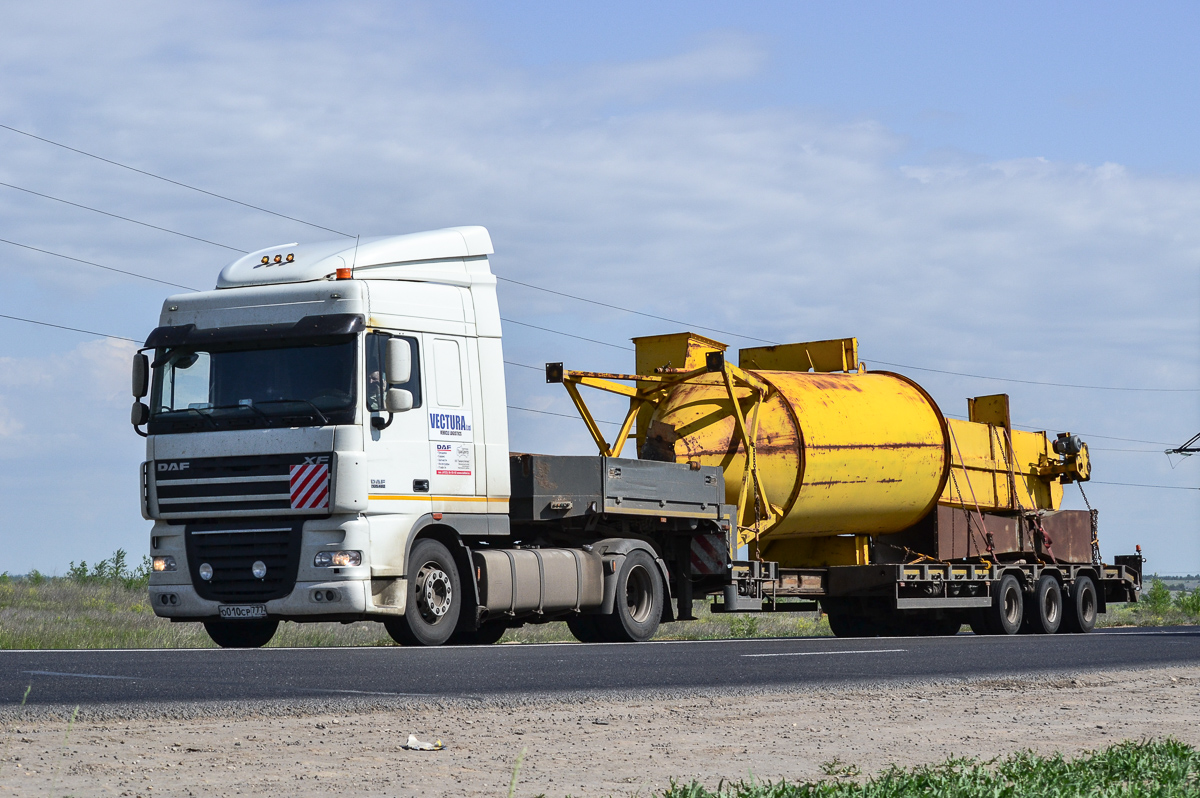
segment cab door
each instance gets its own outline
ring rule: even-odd
[[[370,511],[378,513],[427,513],[430,505],[430,460],[426,432],[426,404],[423,354],[419,336],[373,332],[365,335],[365,383],[366,409],[370,419],[366,432],[370,438],[365,442],[370,480]],[[409,344],[412,364],[410,379],[405,383],[390,383],[385,370],[385,349],[388,338],[398,337]],[[384,408],[384,393],[389,386],[409,390],[413,397],[413,408],[407,411],[391,414]]]
[[[425,339],[431,376],[431,384],[428,391],[428,443],[433,495],[474,496],[476,484],[475,426],[471,405],[471,386],[464,339],[427,333]]]

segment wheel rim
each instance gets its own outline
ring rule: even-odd
[[[1020,622],[1021,609],[1019,598],[1019,589],[1015,586],[1011,586],[1004,594],[1004,611],[1006,620],[1008,624],[1013,625]]]
[[[453,590],[449,576],[436,563],[430,562],[422,566],[418,573],[416,583],[416,592],[418,607],[423,618],[430,623],[435,623],[445,616],[453,603]]]
[[[630,618],[637,623],[644,623],[649,619],[653,602],[653,594],[651,577],[643,566],[635,565],[629,572],[626,584],[626,605]]]
[[[1090,623],[1096,615],[1096,601],[1094,592],[1086,587],[1082,592],[1080,599],[1080,616],[1085,623]]]
[[[1057,591],[1050,589],[1045,592],[1043,604],[1043,614],[1046,621],[1049,625],[1056,624],[1059,618],[1060,608],[1059,595]]]

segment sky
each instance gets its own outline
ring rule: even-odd
[[[539,365],[559,360],[576,369],[632,371],[630,337],[680,331],[684,324],[736,347],[857,336],[867,367],[900,371],[922,383],[947,414],[965,415],[967,397],[1006,391],[1016,425],[1080,433],[1091,447],[1094,473],[1086,494],[1100,514],[1104,558],[1143,546],[1150,571],[1200,573],[1200,461],[1163,454],[1200,430],[1200,69],[1200,9],[1193,4],[1036,3],[461,3],[429,3],[82,3],[5,4],[0,18],[0,124],[310,223],[306,225],[164,182],[0,128],[0,313],[88,331],[83,333],[0,319],[0,571],[63,573],[69,561],[95,561],[122,547],[138,556],[147,551],[149,526],[138,513],[137,471],[145,446],[128,425],[130,353],[155,325],[163,300],[174,292],[212,286],[221,267],[243,251],[334,236],[312,224],[366,237],[477,223],[491,230],[499,276],[649,314],[639,316],[503,281],[500,290],[507,360],[508,390],[512,406],[571,415],[565,391],[545,384]],[[592,448],[580,421],[513,409],[509,424],[513,450],[585,454]],[[599,399],[597,415],[619,419],[619,404]],[[1065,507],[1083,508],[1080,492],[1069,486]],[[524,327],[566,331],[601,344]]]

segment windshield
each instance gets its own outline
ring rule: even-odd
[[[347,337],[332,341],[290,342],[285,346],[257,346],[250,342],[209,347],[177,347],[156,352],[149,432],[155,434],[223,429],[310,426],[354,423],[355,411],[355,337]]]

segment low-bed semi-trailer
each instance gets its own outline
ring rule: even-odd
[[[634,380],[650,401],[638,400],[620,434],[638,439],[641,458],[624,458],[604,441],[578,393],[579,374],[551,364],[547,375],[570,389],[601,448],[598,456],[510,454],[500,324],[487,230],[465,227],[360,241],[269,247],[226,265],[214,290],[171,296],[133,365],[133,423],[147,441],[141,484],[143,516],[152,521],[150,599],[158,616],[201,623],[221,646],[260,646],[270,640],[280,621],[379,621],[405,645],[495,641],[511,626],[562,619],[581,641],[641,641],[653,636],[661,622],[691,619],[693,600],[717,593],[721,611],[793,610],[820,599],[837,634],[936,633],[965,618],[982,631],[1015,632],[999,618],[1026,617],[1023,596],[1042,596],[1049,577],[1066,614],[1091,579],[1096,609],[1106,600],[1132,600],[1139,582],[1133,565],[1070,564],[1023,548],[896,557],[955,534],[927,535],[932,509],[904,528],[900,549],[858,528],[839,528],[821,544],[787,544],[772,558],[765,532],[787,512],[767,499],[766,462],[813,459],[799,438],[780,446],[736,444],[732,459],[673,452],[678,409],[649,373]],[[639,363],[680,345],[700,352],[704,369],[664,369],[692,374],[673,388],[718,379],[740,386],[751,373],[731,367],[686,335],[639,345]],[[1041,466],[1069,470],[1067,454]],[[749,559],[735,559],[739,544],[749,543]]]

